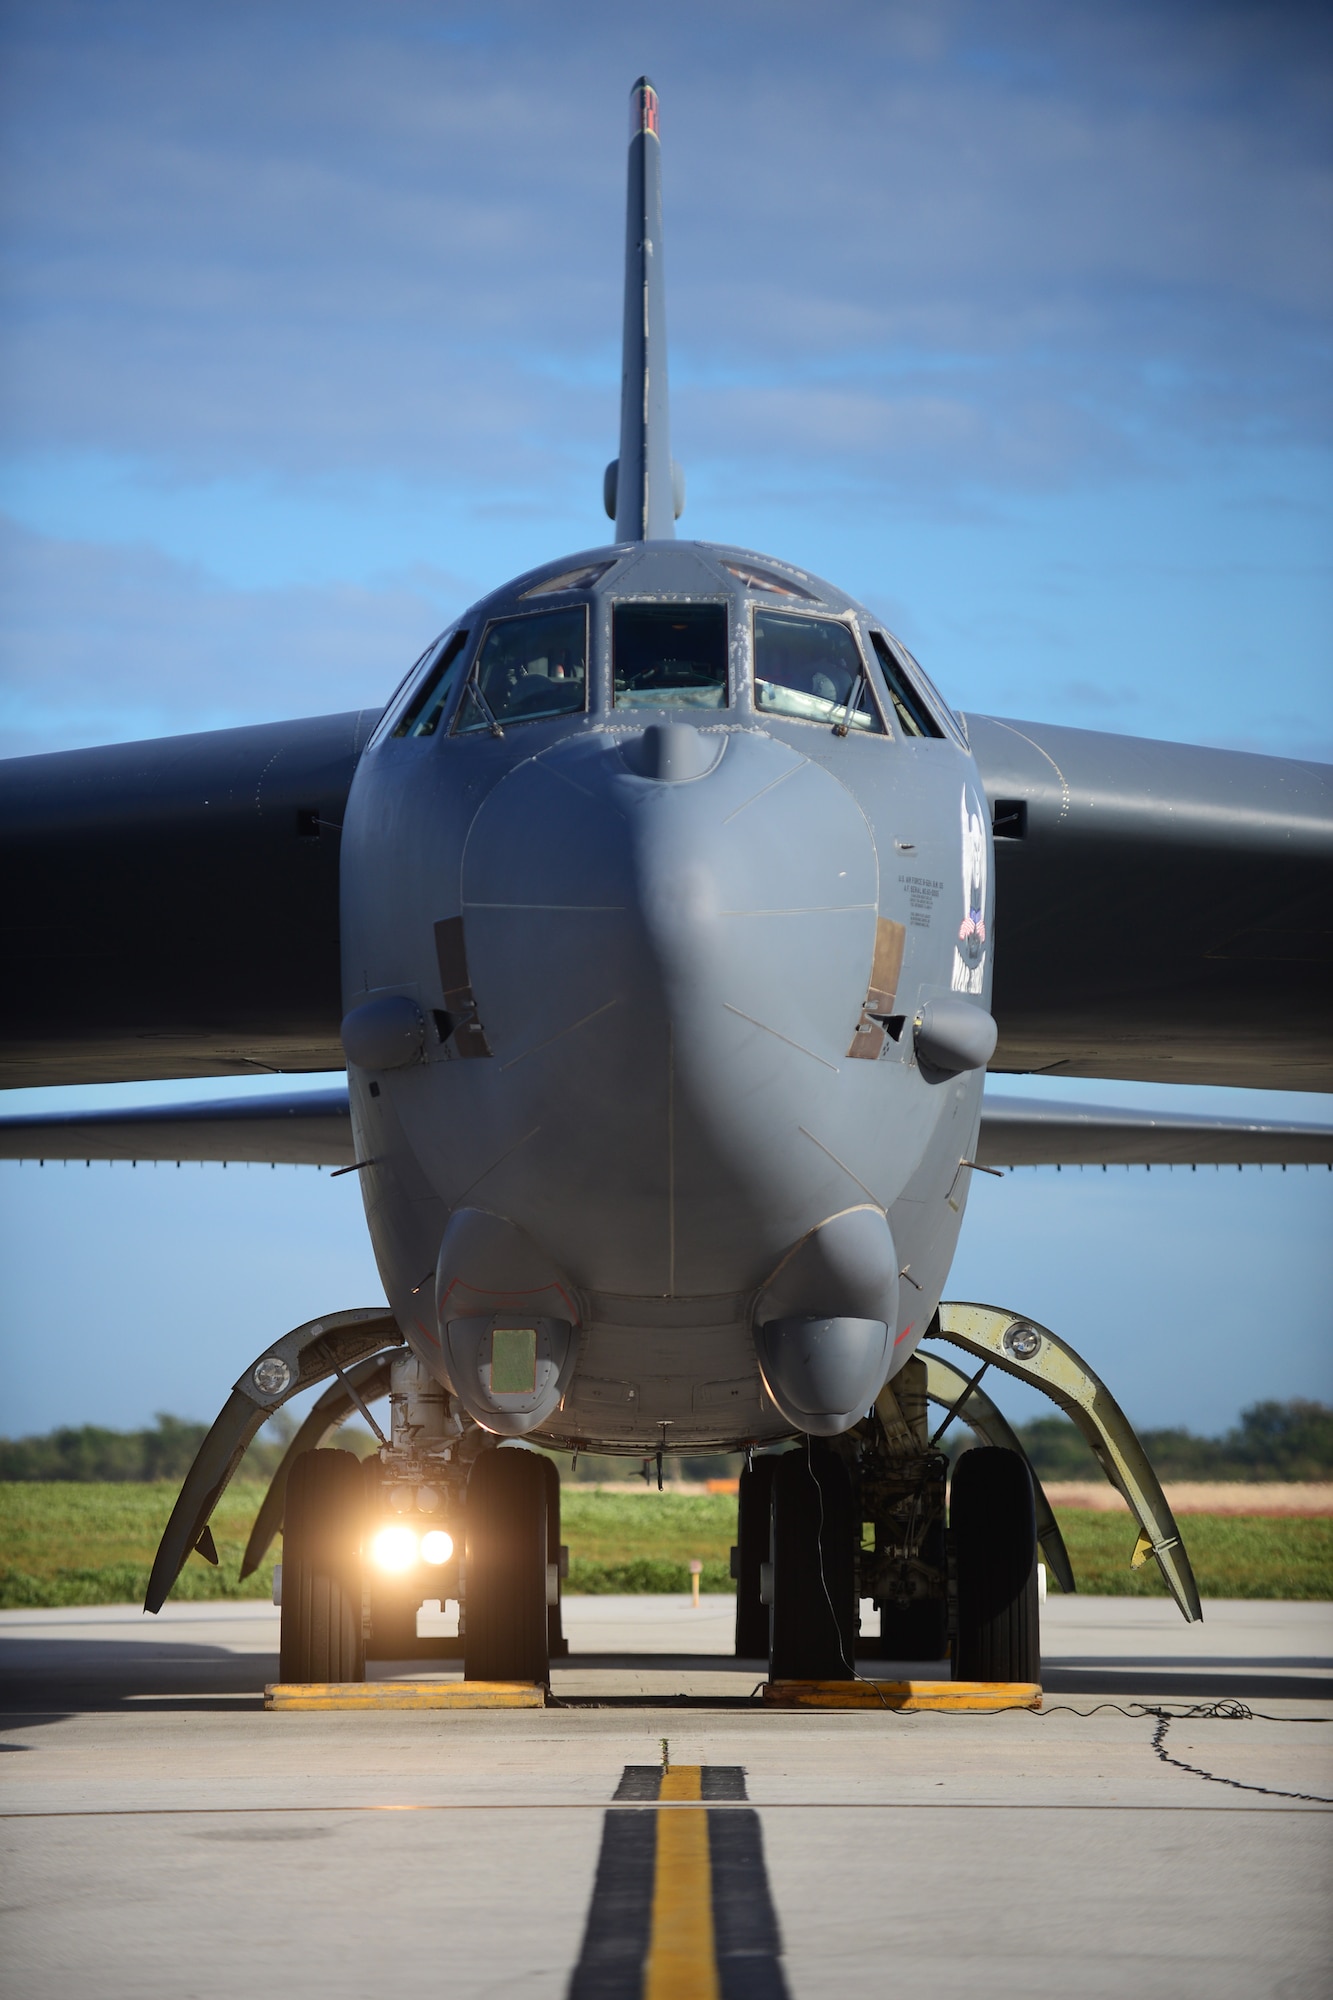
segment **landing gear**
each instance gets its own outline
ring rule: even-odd
[[[880,1639],[869,1642],[880,1659],[907,1664],[942,1661],[949,1653],[947,1592],[935,1586],[946,1579],[948,1562],[945,1529],[945,1460],[940,1456],[920,1463],[908,1510],[908,1526],[896,1519],[886,1535],[884,1521],[876,1521],[876,1551],[880,1558],[880,1593],[876,1599],[880,1613]],[[913,1549],[911,1558],[899,1553],[905,1546]]]
[[[927,1378],[925,1364],[913,1356],[877,1399],[875,1417],[864,1426],[858,1463],[860,1514],[873,1532],[873,1553],[863,1549],[860,1560],[860,1590],[875,1600],[880,1612],[880,1637],[862,1640],[859,1651],[886,1661],[911,1666],[923,1661],[940,1662],[948,1653],[948,1559],[945,1533],[946,1457],[932,1446],[927,1417]]]
[[[554,1460],[544,1457],[540,1460],[545,1470],[547,1503],[547,1614],[548,1650],[550,1659],[562,1659],[568,1657],[569,1647],[563,1633],[560,1587],[560,1580],[567,1572],[568,1551],[562,1546],[560,1538],[560,1478]]]
[[[548,1620],[552,1567],[548,1559],[548,1473],[541,1455],[521,1449],[488,1449],[472,1467],[467,1492],[466,1618],[464,1641],[464,1678],[545,1683],[549,1677],[550,1640]]]
[[[737,1586],[735,1652],[739,1658],[764,1658],[768,1654],[770,1613],[762,1588],[761,1571],[770,1558],[772,1484],[779,1458],[771,1454],[755,1459],[740,1475],[738,1497],[738,1539],[732,1560]]]
[[[954,1470],[950,1500],[950,1520],[957,1586],[957,1630],[954,1673],[955,1679],[1034,1683],[1040,1679],[1036,1528],[1032,1481],[1025,1461],[1017,1453],[995,1447],[977,1447],[963,1453]]]
[[[850,1478],[843,1460],[821,1440],[809,1438],[796,1450],[777,1457],[772,1478],[771,1528],[770,1678],[775,1679],[853,1679],[857,1612],[855,1557],[855,1516]]]
[[[285,1682],[354,1682],[366,1679],[362,1625],[362,1538],[366,1519],[365,1486],[361,1465],[353,1453],[316,1449],[299,1456],[290,1467],[285,1500],[279,1678]]]

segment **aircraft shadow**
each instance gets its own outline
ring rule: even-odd
[[[72,1713],[113,1710],[132,1702],[136,1713],[160,1708],[178,1712],[193,1706],[213,1712],[234,1708],[252,1709],[266,1682],[277,1679],[278,1654],[238,1653],[221,1646],[185,1643],[169,1638],[135,1641],[42,1639],[6,1639],[0,1651],[0,1716],[10,1727],[52,1722]]]
[[[0,1719],[11,1729],[42,1726],[79,1712],[112,1711],[132,1705],[135,1713],[253,1711],[266,1684],[278,1676],[277,1653],[238,1653],[221,1646],[162,1639],[111,1642],[43,1639],[6,1640],[0,1660]],[[1153,1701],[1218,1699],[1330,1701],[1333,1690],[1325,1661],[1319,1659],[1216,1657],[1188,1661],[1148,1656],[1104,1662],[1082,1656],[1045,1663],[1041,1680],[1047,1696]],[[571,1706],[749,1706],[767,1670],[765,1661],[725,1655],[575,1652],[556,1665],[556,1695]],[[592,1691],[559,1695],[561,1675],[603,1672],[609,1677],[626,1673],[734,1675],[737,1693]],[[862,1678],[945,1678],[945,1663],[884,1662],[861,1657],[856,1668]],[[374,1677],[429,1671],[434,1662],[375,1662]]]

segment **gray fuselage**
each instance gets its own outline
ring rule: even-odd
[[[915,674],[935,734],[909,733],[886,680],[886,647],[910,676],[915,667],[865,609],[803,571],[712,545],[652,542],[587,552],[514,581],[460,618],[447,700],[425,734],[403,726],[432,663],[404,685],[359,764],[341,843],[344,1009],[398,995],[415,1003],[428,1030],[409,1062],[349,1067],[352,1120],[369,1227],[390,1305],[419,1357],[454,1387],[443,1323],[469,1274],[439,1270],[450,1222],[466,1210],[514,1231],[523,1244],[504,1304],[560,1314],[575,1331],[561,1362],[561,1398],[533,1434],[548,1442],[627,1451],[735,1447],[792,1433],[759,1376],[754,1331],[767,1312],[867,1313],[887,1323],[891,1374],[911,1355],[938,1303],[957,1240],[980,1115],[982,1069],[947,1074],[919,1060],[912,1027],[929,1001],[952,995],[988,1009],[992,974],[991,833],[979,776],[957,721]],[[722,608],[730,685],[698,699],[625,689],[613,703],[612,616],[623,605]],[[587,639],[578,710],[523,720],[545,692],[529,674],[504,715],[466,691],[495,622],[551,610],[585,608]],[[840,621],[866,664],[875,728],[839,726],[824,696],[754,690],[755,619],[790,636],[799,618]],[[821,1227],[857,1211],[883,1239],[872,1279],[801,1256]],[[591,581],[551,592],[545,579],[601,570]],[[467,988],[476,1012],[460,1024],[458,992]],[[782,1293],[797,1268],[808,1296]],[[549,646],[539,674],[562,673]],[[882,952],[896,961],[873,987]],[[859,1034],[877,1054],[850,1054]]]

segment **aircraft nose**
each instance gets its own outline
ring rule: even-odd
[[[602,730],[570,738],[511,770],[478,810],[465,846],[462,882],[469,965],[499,1083],[522,1088],[525,1118],[593,1162],[600,1185],[623,1156],[625,1183],[650,1203],[666,1198],[679,1244],[719,1240],[743,1212],[768,1216],[783,1244],[819,1218],[807,1216],[810,1168],[829,1164],[798,1132],[827,1124],[828,1102],[863,1065],[846,1061],[873,962],[878,880],[875,847],[865,818],[847,790],[821,765],[760,729],[667,723],[631,731]]]

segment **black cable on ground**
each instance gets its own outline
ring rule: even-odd
[[[1103,1712],[1113,1712],[1132,1720],[1155,1719],[1156,1725],[1150,1746],[1160,1761],[1206,1780],[1244,1791],[1306,1803],[1333,1806],[1333,1797],[1298,1793],[1224,1777],[1177,1758],[1165,1749],[1166,1735],[1173,1720],[1223,1720],[1328,1725],[1330,1717],[1282,1717],[1252,1710],[1244,1701],[1224,1697],[1214,1702],[1197,1704],[1181,1709],[1170,1709],[1155,1704],[1102,1702],[1085,1711],[1070,1704],[1055,1704],[1036,1711],[1016,1702],[1012,1707],[973,1712],[981,1715],[1024,1714],[1040,1719],[1063,1712],[1086,1719]],[[911,1719],[926,1711],[889,1710],[894,1714]],[[758,1683],[750,1699],[759,1694],[763,1683]],[[889,1705],[880,1691],[881,1704],[887,1709]]]

